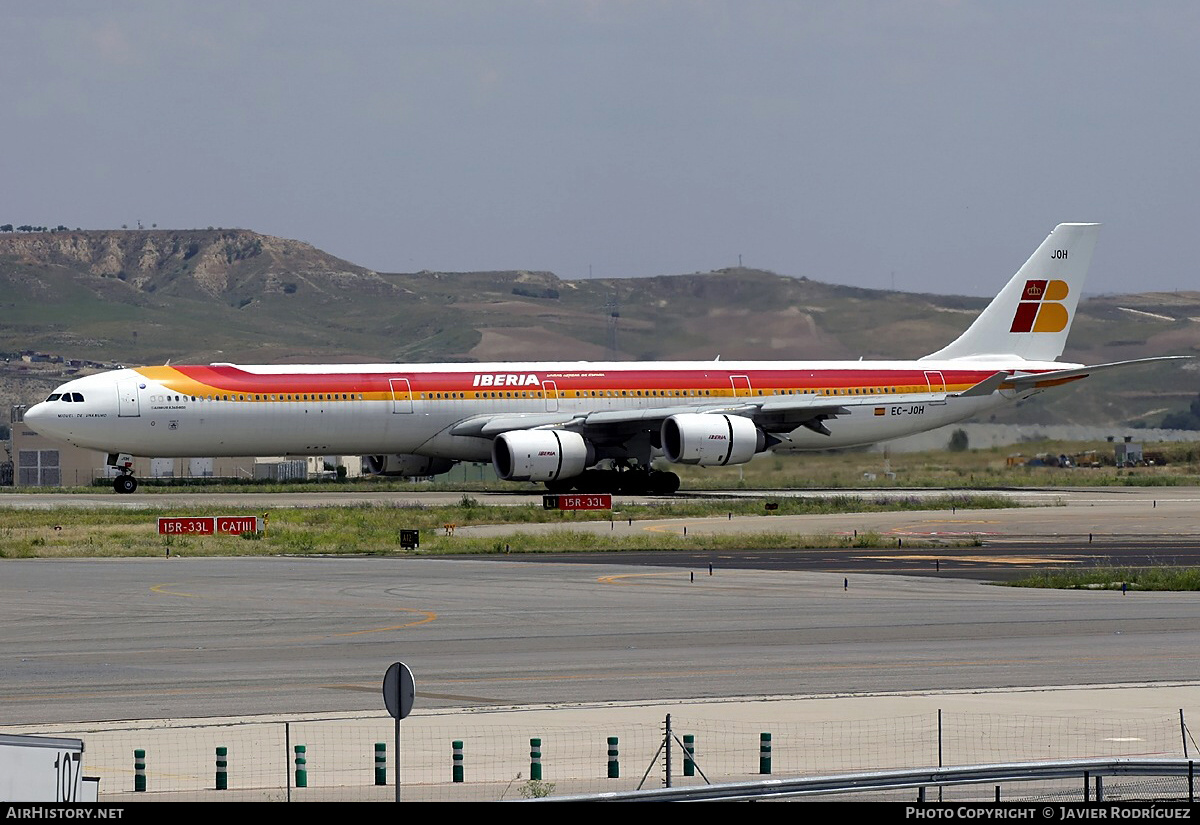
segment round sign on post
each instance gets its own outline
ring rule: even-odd
[[[403,662],[396,662],[390,666],[385,675],[383,686],[383,693],[385,706],[391,716],[396,719],[402,719],[407,717],[411,711],[415,696],[415,682],[411,671]]]
[[[415,682],[411,671],[403,662],[396,662],[388,668],[383,683],[383,694],[386,709],[394,719],[396,764],[395,801],[401,801],[401,750],[400,721],[411,713],[415,695]]]

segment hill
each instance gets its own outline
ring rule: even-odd
[[[544,271],[378,273],[326,254],[308,244],[243,230],[138,230],[0,234],[0,350],[10,357],[0,388],[0,402],[28,403],[78,366],[21,362],[18,354],[34,352],[105,363],[414,361],[578,359],[915,358],[938,348],[961,332],[987,300],[849,288],[759,270],[736,268],[684,275],[566,281]],[[1097,297],[1083,302],[1065,358],[1091,363],[1160,354],[1188,354],[1200,351],[1200,292]],[[1185,409],[1197,390],[1194,373],[1163,367],[1096,381],[1091,389],[1054,394],[1028,402],[1004,420],[1102,423],[1140,421],[1153,425],[1167,410]]]

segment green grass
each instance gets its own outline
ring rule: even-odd
[[[1159,567],[1143,568],[1123,568],[1107,567],[1082,570],[1048,570],[1034,573],[1022,579],[1004,583],[1008,586],[1057,589],[1121,590],[1123,584],[1127,584],[1130,591],[1200,591],[1200,569]]]
[[[1157,466],[1122,468],[1112,467],[1113,445],[1105,441],[1067,441],[1041,440],[1006,446],[955,452],[944,450],[892,454],[887,458],[879,452],[855,451],[794,454],[765,454],[740,467],[709,468],[673,467],[683,480],[682,490],[757,489],[852,489],[937,488],[975,490],[1029,487],[1200,486],[1200,444],[1193,442],[1145,443],[1146,454],[1156,454],[1166,462]],[[1102,466],[1063,468],[1026,466],[1026,461],[1040,454],[1082,454],[1091,451]],[[886,471],[894,472],[894,478],[887,478]],[[947,428],[947,441],[953,428]]]
[[[418,504],[273,509],[265,514],[247,512],[247,508],[151,507],[137,510],[92,508],[93,509],[17,510],[0,508],[0,558],[163,556],[170,555],[327,555],[404,553],[398,542],[400,529],[419,529],[422,554],[744,549],[891,545],[895,540],[870,534],[854,537],[802,536],[770,527],[774,515],[1012,506],[1000,497],[947,497],[943,500],[921,501],[907,497],[866,498],[846,496],[778,501],[778,509],[767,514],[762,501],[675,501],[660,506],[627,506],[612,515],[608,511],[547,511],[534,504],[513,507],[480,507],[469,495],[454,506],[429,507]],[[579,530],[576,525],[611,518],[649,523],[655,519],[758,515],[762,517],[762,530],[734,536],[676,535],[656,532],[624,537]],[[267,529],[260,536],[159,536],[156,519],[160,516],[267,515]],[[561,529],[533,535],[516,532],[492,538],[446,535],[445,525],[557,524]]]

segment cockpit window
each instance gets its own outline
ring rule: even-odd
[[[71,393],[65,393],[61,395],[61,400],[65,402],[72,402]]]
[[[84,398],[82,394],[77,392],[72,392],[71,397],[72,401],[77,402],[83,402]]]
[[[45,402],[53,402],[59,400],[62,394],[54,393],[49,395]]]

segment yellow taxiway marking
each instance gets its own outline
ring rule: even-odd
[[[435,621],[438,617],[435,612],[409,608],[393,608],[389,609],[399,612],[415,613],[421,615],[423,618],[403,624],[372,629],[348,632],[343,633],[331,634],[336,637],[340,637],[351,636],[397,630],[418,626]]]
[[[166,588],[175,587],[177,583],[163,583],[152,586],[150,590],[157,593],[192,598],[203,598],[202,596],[195,594],[171,591]]]
[[[672,533],[680,533],[687,528],[687,524],[678,524],[676,525],[670,525],[646,526],[641,529],[647,532]]]
[[[1001,523],[997,520],[991,519],[952,519],[929,519],[923,520],[913,523],[913,525],[928,524],[996,524]]]
[[[622,581],[625,579],[638,579],[656,577],[676,577],[681,574],[678,572],[662,572],[658,573],[618,574],[600,577],[596,580],[600,583],[625,585],[628,584],[638,584],[638,581]]]
[[[866,560],[950,561],[1002,564],[1025,565],[1045,564],[1050,561],[1056,563],[1083,563],[1086,559],[1082,557],[1025,557],[1011,556],[937,555],[860,555],[855,558]]]

